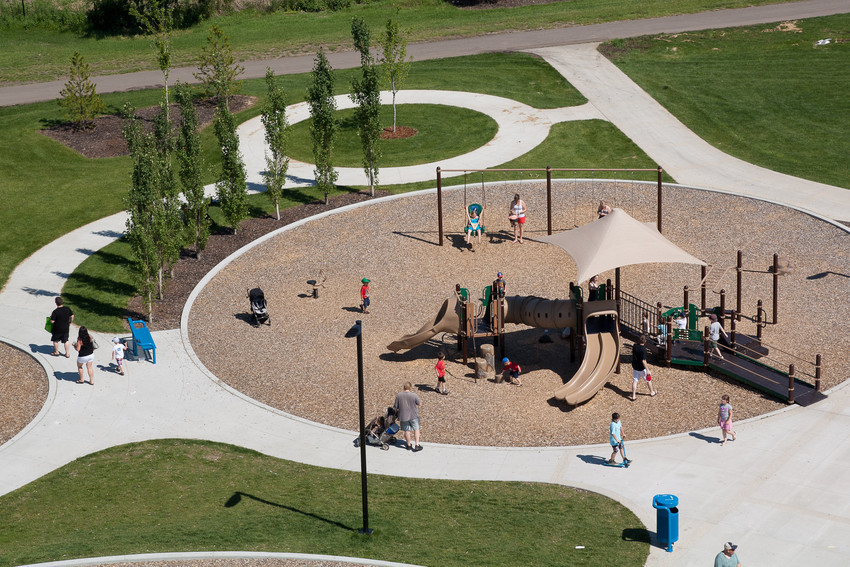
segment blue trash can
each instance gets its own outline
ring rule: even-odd
[[[667,552],[672,552],[672,547],[674,542],[678,541],[678,498],[674,495],[666,494],[654,495],[653,506],[657,511],[657,540],[659,545],[666,546]]]

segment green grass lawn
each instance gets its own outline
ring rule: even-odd
[[[320,14],[275,12],[271,14],[246,11],[216,18],[175,34],[172,44],[172,65],[179,66],[195,64],[209,27],[217,23],[228,35],[239,59],[270,58],[299,53],[313,53],[321,44],[332,50],[351,48],[350,25],[352,16],[360,16],[371,26],[376,37],[396,3],[401,9],[398,18],[401,27],[410,29],[410,41],[419,41],[472,36],[511,30],[528,30],[634,19],[783,2],[774,0],[588,0],[509,8],[465,10],[457,8],[442,0],[377,0],[353,5],[348,9]],[[90,65],[93,74],[115,74],[157,68],[149,42],[144,37],[88,37],[72,33],[61,33],[32,29],[3,29],[0,53],[0,84],[44,81],[62,78],[66,74],[71,55],[78,50]]]
[[[649,534],[633,512],[605,496],[556,485],[512,482],[479,482],[402,478],[374,475],[369,476],[369,526],[376,531],[369,537],[357,533],[362,524],[359,473],[320,468],[272,458],[246,449],[208,442],[179,440],[160,440],[111,448],[77,460],[0,499],[0,566],[108,555],[182,551],[257,551],[331,554],[439,566],[516,566],[519,557],[529,565],[609,566],[614,557],[619,567],[643,566],[649,551]],[[412,458],[399,452],[398,458]]]
[[[850,96],[850,74],[847,70],[850,59],[850,14],[795,21],[795,31],[777,31],[770,25],[644,37],[613,42],[604,46],[618,66],[697,134],[721,150],[749,162],[791,175],[850,189],[850,167],[846,164],[850,150]],[[817,46],[815,42],[823,38],[845,39],[839,43]]]
[[[0,108],[0,198],[4,204],[0,210],[0,286],[4,285],[14,267],[25,258],[54,239],[92,221],[122,210],[122,201],[130,182],[129,158],[88,159],[39,133],[40,129],[62,118],[59,107],[53,102]],[[541,109],[581,104],[586,101],[547,64],[537,57],[524,54],[489,54],[477,56],[447,59],[443,68],[437,60],[413,64],[406,86],[410,88],[427,88],[431,83],[440,88],[472,89],[487,94],[510,97]],[[138,108],[159,103],[160,93],[157,89],[104,95],[104,99],[113,113],[128,101]],[[310,80],[309,74],[285,76],[284,85],[291,103],[302,101]],[[218,148],[214,134],[210,127],[202,133],[203,152],[208,164],[218,163]],[[243,81],[243,93],[260,97],[266,96],[264,80]],[[348,70],[336,73],[337,93],[345,94],[356,71]],[[472,71],[485,66],[505,78],[497,82],[489,81]],[[239,122],[255,116],[261,111],[258,105],[237,115]],[[204,183],[214,182],[218,173],[217,168],[210,166],[205,169]]]
[[[451,106],[423,104],[397,105],[397,124],[413,128],[418,132],[410,138],[380,140],[379,144],[382,154],[381,167],[392,167],[428,163],[460,155],[481,147],[493,138],[498,130],[498,125],[491,117],[475,111]],[[338,167],[362,167],[363,151],[354,116],[354,108],[336,112],[340,126],[333,154],[334,164]],[[292,125],[290,141],[292,150],[288,153],[291,158],[309,163],[313,162],[309,119]],[[392,105],[386,105],[381,107],[381,124],[388,128],[392,126]]]

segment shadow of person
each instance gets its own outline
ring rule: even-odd
[[[695,432],[690,432],[689,435],[690,436],[712,444],[720,443],[723,441],[718,437],[708,436]]]
[[[581,455],[576,455],[576,457],[588,464],[598,465],[603,466],[606,462],[606,458],[595,455]]]

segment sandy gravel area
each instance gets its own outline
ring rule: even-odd
[[[189,335],[193,347],[206,366],[228,384],[263,403],[311,420],[351,430],[357,430],[356,344],[343,336],[356,319],[363,319],[367,419],[382,412],[408,379],[422,399],[423,442],[500,446],[552,446],[605,442],[611,412],[620,412],[630,438],[646,438],[714,426],[720,394],[730,393],[738,421],[781,408],[784,404],[717,376],[694,371],[653,367],[658,396],[652,399],[645,390],[631,403],[630,346],[623,348],[624,369],[590,402],[570,409],[552,400],[553,391],[571,377],[581,361],[571,362],[566,340],[541,345],[539,329],[509,325],[506,346],[525,371],[523,387],[473,380],[472,370],[461,365],[454,336],[445,333],[417,348],[393,355],[385,345],[429,322],[458,282],[478,296],[499,270],[505,273],[508,294],[563,298],[576,271],[572,259],[562,250],[534,240],[546,233],[544,185],[511,183],[467,190],[466,201],[486,201],[487,242],[470,252],[462,244],[464,190],[444,194],[446,246],[438,247],[435,195],[405,197],[314,220],[257,246],[223,269],[201,292],[189,315]],[[753,316],[758,298],[770,309],[772,276],[766,272],[775,252],[788,259],[793,272],[780,278],[779,324],[767,326],[763,334],[779,366],[795,361],[779,350],[812,360],[818,351],[824,358],[824,390],[843,382],[850,368],[848,336],[834,331],[850,314],[845,298],[850,291],[849,233],[800,212],[750,199],[673,187],[665,189],[664,232],[673,242],[722,271],[735,265],[737,249],[744,249],[744,315]],[[562,181],[554,183],[553,221],[556,232],[594,221],[597,202],[602,198],[646,223],[655,221],[655,186],[642,184]],[[622,289],[651,303],[680,306],[684,284],[696,290],[701,279],[698,266],[653,264],[623,268]],[[530,207],[526,244],[513,244],[506,216],[510,199],[517,190]],[[250,327],[246,287],[263,287],[271,314],[271,326]],[[449,396],[436,394],[433,366],[440,349],[449,354]],[[371,278],[373,306],[367,316],[358,312],[360,278]],[[318,301],[309,297],[306,282],[321,270],[329,277]],[[728,290],[727,306],[734,307],[734,268],[718,284]],[[755,333],[753,322],[745,319],[738,330]],[[708,306],[718,305],[718,295],[709,291]],[[814,371],[797,360],[798,373]]]
[[[29,354],[7,344],[0,343],[0,366],[3,370],[0,374],[0,445],[11,439],[36,417],[47,397],[49,387],[45,370]]]

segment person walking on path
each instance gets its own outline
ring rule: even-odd
[[[421,405],[421,401],[418,395],[412,392],[412,383],[408,381],[403,385],[403,391],[398,393],[394,402],[393,407],[396,411],[400,425],[408,449],[414,452],[421,451],[423,447],[420,443],[420,425],[419,408]],[[411,444],[411,437],[413,437],[413,441]]]
[[[55,298],[56,309],[51,313],[50,320],[52,325],[51,338],[53,345],[53,349],[52,356],[61,356],[59,349],[59,344],[63,342],[64,348],[64,357],[70,358],[69,334],[70,330],[70,326],[74,319],[74,315],[71,309],[64,305],[63,299],[60,295]]]
[[[361,281],[362,284],[360,292],[361,300],[361,309],[362,313],[368,314],[368,308],[370,304],[370,292],[369,288],[370,280],[364,277]]]
[[[724,358],[719,348],[718,343],[721,333],[728,341],[728,337],[725,331],[719,322],[717,316],[713,313],[709,314],[709,316],[711,323],[709,327],[709,337],[712,345],[711,356],[716,356],[722,360],[725,359]]]
[[[622,423],[619,414],[615,412],[612,415],[612,419],[609,428],[609,441],[612,447],[612,453],[611,457],[607,462],[612,465],[616,464],[616,457],[619,451],[624,464],[628,464],[632,461],[626,458],[624,452],[622,442],[624,438],[624,434],[622,428]]]
[[[517,192],[510,206],[509,219],[514,231],[514,237],[513,242],[523,243],[523,235],[527,209],[526,205]]]
[[[736,554],[737,545],[736,545],[731,542],[724,543],[724,550],[717,554],[714,563],[714,567],[741,567],[741,564]]]
[[[718,425],[720,426],[722,433],[722,441],[721,445],[725,445],[727,440],[727,435],[731,435],[733,442],[737,438],[732,428],[732,408],[729,395],[724,394],[721,398],[721,402],[718,414]]]
[[[79,376],[78,384],[84,383],[84,372],[83,367],[85,366],[90,379],[89,382],[93,386],[93,377],[94,343],[86,327],[84,326],[79,329],[78,337],[74,347],[78,353],[77,364]]]
[[[631,400],[635,402],[638,384],[641,380],[645,381],[649,388],[651,396],[655,396],[657,392],[654,388],[651,382],[651,378],[647,364],[647,351],[645,344],[647,338],[645,334],[641,334],[637,344],[633,345],[632,352],[633,382]]]
[[[116,364],[118,373],[123,376],[125,374],[124,369],[124,358],[126,346],[117,336],[112,339],[113,345],[113,350],[112,357]]]
[[[448,391],[446,388],[446,380],[445,376],[446,372],[445,358],[445,354],[441,352],[438,355],[438,360],[435,366],[435,369],[437,377],[437,383],[435,390],[443,395],[448,395]]]

